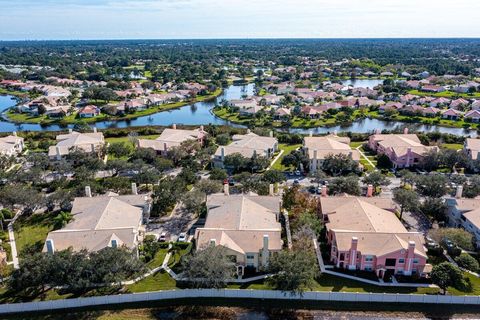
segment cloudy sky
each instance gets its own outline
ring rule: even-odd
[[[371,37],[480,37],[480,0],[260,0],[0,0],[0,40],[47,39],[137,39],[202,38],[320,38]]]

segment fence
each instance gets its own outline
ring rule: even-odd
[[[6,304],[0,305],[0,314],[31,312],[57,310],[71,310],[77,308],[85,308],[99,306],[105,306],[132,303],[137,303],[192,298],[217,298],[240,299],[279,300],[329,301],[358,302],[399,303],[432,304],[480,305],[480,296],[453,296],[431,295],[401,294],[363,293],[333,292],[305,292],[302,296],[286,294],[280,291],[266,290],[239,290],[227,289],[223,290],[209,289],[187,289],[185,290],[176,290],[140,293],[81,298],[36,302]]]

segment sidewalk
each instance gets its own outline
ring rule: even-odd
[[[21,214],[21,210],[17,211],[17,212],[14,217],[8,225],[7,230],[8,228],[9,240],[11,248],[12,260],[14,268],[14,269],[18,269],[19,267],[18,255],[16,245],[14,231],[13,225],[14,223]]]

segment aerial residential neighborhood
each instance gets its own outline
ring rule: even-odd
[[[479,319],[480,309],[480,75],[479,4],[473,0],[445,1],[346,1],[333,4],[322,1],[209,1],[203,0],[179,1],[4,1],[0,15],[0,319],[95,319],[99,320],[150,319]]]

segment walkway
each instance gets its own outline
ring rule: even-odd
[[[281,148],[279,153],[275,158],[270,164],[268,168],[266,169],[267,171],[271,169],[274,164],[279,160],[282,155],[283,155],[284,151],[283,148],[282,150]]]
[[[358,146],[356,149],[360,154],[368,163],[374,170],[376,170],[376,166],[365,154],[361,149],[362,146]]]
[[[22,210],[18,210],[14,217],[10,222],[8,225],[9,242],[10,242],[12,258],[13,265],[15,269],[19,269],[19,263],[18,256],[15,239],[14,230],[13,224],[21,214]]]

